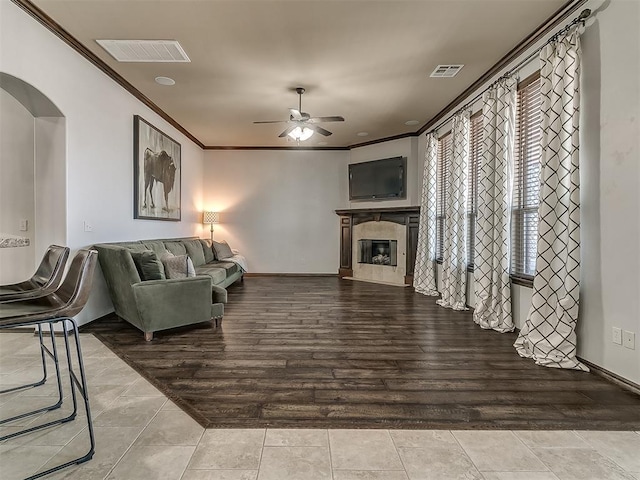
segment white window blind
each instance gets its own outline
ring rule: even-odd
[[[443,245],[445,220],[445,213],[447,194],[446,188],[450,170],[450,165],[452,157],[452,134],[448,133],[438,140],[437,169],[436,189],[437,203],[437,223],[436,227],[437,229],[436,250],[437,260],[442,260],[444,251]]]
[[[538,228],[538,207],[540,187],[540,168],[541,108],[540,79],[536,76],[522,82],[518,87],[517,102],[517,113],[514,164],[513,200],[511,234],[512,243],[511,250],[511,274],[517,277],[533,278],[535,270]]]
[[[470,150],[468,184],[467,219],[468,220],[467,239],[467,263],[471,268],[474,264],[475,250],[475,232],[477,212],[478,196],[478,175],[482,154],[483,129],[482,116],[481,112],[471,117],[470,128]]]

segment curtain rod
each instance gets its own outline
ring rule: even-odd
[[[450,121],[453,116],[462,111],[468,108],[481,98],[483,94],[499,82],[508,77],[517,71],[523,66],[527,64],[547,45],[557,40],[559,36],[567,32],[575,25],[580,23],[584,26],[586,20],[592,13],[590,9],[584,9],[578,17],[577,17],[564,27],[557,32],[547,41],[497,79],[477,94],[471,101],[467,102],[460,108],[449,115],[435,127],[430,130],[427,135],[433,133]]]

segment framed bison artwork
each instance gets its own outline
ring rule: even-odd
[[[134,120],[134,218],[171,221],[181,221],[181,145],[136,114]]]

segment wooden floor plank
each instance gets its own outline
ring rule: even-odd
[[[434,298],[417,294],[410,289],[347,281],[329,277],[252,277],[230,287],[222,329],[206,323],[156,333],[154,340],[146,344],[141,333],[112,314],[83,328],[95,335],[205,427],[251,428],[258,427],[317,428],[578,429],[640,430],[640,397],[590,373],[543,368],[518,356],[514,349],[515,334],[501,334],[480,328],[473,322],[471,311],[457,312],[436,306]]]

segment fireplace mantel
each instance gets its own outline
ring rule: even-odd
[[[404,207],[388,207],[353,209],[340,209],[334,211],[340,218],[340,261],[339,274],[340,278],[353,276],[352,255],[352,239],[353,227],[362,223],[386,221],[406,226],[407,237],[406,242],[406,268],[405,283],[411,285],[413,281],[413,275],[417,245],[420,206],[406,206]]]

